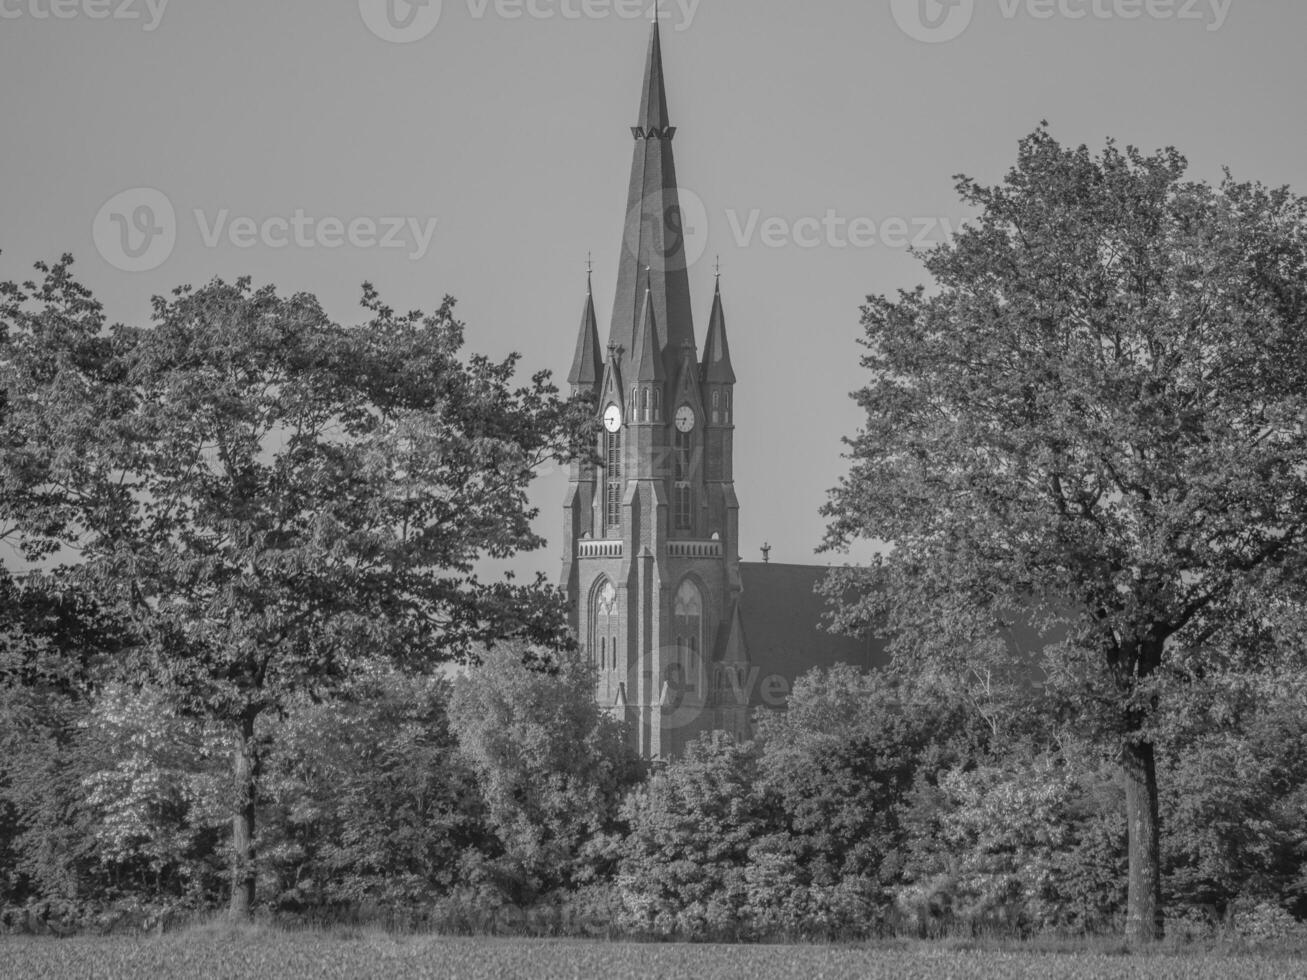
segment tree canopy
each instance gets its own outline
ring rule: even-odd
[[[1083,653],[1082,708],[1096,708],[1120,744],[1127,782],[1131,851],[1130,934],[1149,939],[1161,928],[1156,769],[1149,729],[1160,674],[1187,659],[1237,651],[1233,638],[1265,622],[1267,603],[1294,599],[1301,583],[1307,505],[1307,202],[1289,192],[1226,178],[1216,187],[1186,179],[1186,160],[1173,149],[1149,155],[1109,143],[1101,154],[1063,146],[1043,127],[1021,142],[1017,164],[997,187],[959,177],[959,194],[978,215],[954,240],[922,256],[937,287],[870,299],[862,312],[869,383],[855,396],[867,419],[849,445],[850,470],[827,504],[829,549],[863,539],[885,542],[886,554],[870,569],[843,571],[831,590],[837,601],[851,585],[858,597],[841,605],[842,625],[888,629],[901,656],[940,655],[959,637],[976,637],[1024,619]]]
[[[107,327],[99,304],[71,275],[67,258],[36,283],[0,287],[0,361],[4,414],[0,419],[0,528],[31,560],[57,566],[53,574],[110,609],[133,635],[117,665],[121,677],[162,685],[182,710],[227,724],[236,738],[235,911],[246,911],[253,899],[252,834],[259,764],[258,720],[301,696],[322,697],[375,658],[426,666],[467,653],[480,638],[512,636],[566,645],[566,616],[561,594],[541,584],[479,583],[474,563],[541,546],[525,492],[540,463],[572,453],[589,413],[585,405],[560,398],[545,372],[515,386],[516,355],[500,362],[462,353],[464,334],[448,297],[437,312],[398,315],[364,286],[365,323],[335,324],[312,296],[219,281],[155,299],[151,325]]]

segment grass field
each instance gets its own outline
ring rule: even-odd
[[[698,980],[744,980],[854,978],[870,980],[1015,980],[1117,980],[1275,980],[1307,977],[1307,962],[1291,958],[1186,954],[1131,956],[1081,953],[981,952],[922,945],[880,949],[851,947],[667,945],[490,939],[400,938],[377,934],[251,933],[232,934],[204,931],[150,939],[127,938],[54,940],[23,938],[0,939],[0,977],[114,980],[118,978],[316,978],[546,978],[692,977]]]

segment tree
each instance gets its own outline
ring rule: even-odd
[[[909,830],[919,830],[896,897],[902,912],[916,915],[921,930],[942,913],[943,923],[962,923],[973,929],[996,927],[1019,934],[1069,928],[1085,932],[1102,930],[1119,913],[1119,884],[1124,884],[1118,837],[1094,798],[1102,788],[1092,771],[1071,763],[1060,753],[1036,752],[1029,746],[1010,744],[1001,755],[978,759],[973,767],[956,766],[941,774],[926,806],[915,807]]]
[[[1016,166],[996,188],[959,178],[959,194],[979,215],[956,239],[923,256],[939,290],[870,298],[862,313],[870,383],[855,395],[867,422],[850,445],[851,470],[827,503],[829,549],[863,539],[883,541],[889,552],[872,567],[836,576],[831,597],[852,586],[859,596],[841,606],[844,627],[876,624],[892,633],[900,656],[934,657],[951,634],[990,631],[1021,618],[1064,634],[1086,672],[1078,706],[1100,711],[1118,745],[1125,782],[1130,864],[1128,935],[1137,941],[1158,937],[1162,926],[1157,771],[1152,726],[1160,677],[1175,664],[1257,618],[1255,597],[1299,585],[1307,520],[1307,203],[1288,192],[1224,179],[1217,188],[1185,180],[1186,162],[1174,149],[1147,156],[1109,144],[1101,155],[1061,146],[1044,128],[1022,141]]]
[[[65,920],[90,906],[115,881],[90,844],[87,828],[90,822],[81,781],[89,770],[84,744],[88,719],[104,664],[122,656],[129,638],[118,621],[63,577],[35,573],[16,580],[0,565],[0,904],[14,909],[38,903],[37,914]]]
[[[153,326],[105,328],[98,304],[70,276],[67,259],[37,283],[3,287],[5,417],[0,422],[0,442],[15,451],[4,463],[6,498],[0,518],[11,515],[29,558],[72,559],[78,583],[128,620],[136,639],[121,667],[169,692],[179,709],[225,725],[234,737],[231,913],[246,916],[255,899],[255,817],[266,724],[296,697],[325,697],[367,660],[429,664],[461,654],[479,637],[520,634],[546,642],[563,642],[566,614],[560,594],[541,585],[481,585],[471,573],[476,560],[539,547],[525,493],[539,463],[572,452],[586,409],[561,399],[543,372],[524,387],[513,388],[517,359],[462,358],[463,332],[448,298],[437,313],[397,315],[365,286],[366,323],[350,328],[331,322],[313,297],[219,281],[155,300]]]
[[[92,497],[94,491],[112,488],[112,482],[92,479],[96,460],[103,457],[97,435],[122,412],[121,375],[100,303],[72,276],[70,255],[53,266],[38,262],[39,282],[0,282],[0,546],[29,564],[47,560],[86,533],[93,514],[103,519],[112,499]]]
[[[475,773],[487,811],[487,821],[503,849],[505,878],[520,901],[552,888],[582,883],[599,856],[596,850],[612,830],[623,795],[639,779],[640,768],[624,727],[595,701],[596,669],[573,652],[556,656],[509,642],[484,651],[477,664],[456,679],[449,711],[451,724],[462,754]]]
[[[80,830],[83,845],[104,878],[111,878],[113,885],[86,897],[99,906],[115,901],[160,915],[179,908],[195,910],[211,906],[224,890],[221,841],[228,818],[223,760],[230,746],[226,731],[181,715],[161,691],[111,684],[98,691],[85,716],[78,719],[69,762],[81,778],[75,786],[76,800],[85,815]]]
[[[905,682],[882,672],[864,672],[843,664],[827,670],[813,670],[797,680],[785,712],[768,713],[757,720],[758,788],[774,797],[785,815],[787,842],[807,875],[819,886],[858,877],[874,884],[882,901],[901,873],[904,857],[902,812],[918,779],[933,779],[938,772],[984,755],[979,727],[959,698],[934,684]]]
[[[756,791],[757,767],[752,745],[739,745],[723,732],[713,732],[691,742],[682,757],[655,774],[631,794],[624,806],[624,816],[631,830],[622,842],[618,886],[623,898],[625,925],[640,931],[689,938],[734,938],[751,933],[754,927],[750,907],[756,885],[750,872],[764,863],[755,852],[761,842],[770,842],[781,828],[780,813],[775,801]],[[771,892],[793,884],[789,867],[768,875]],[[775,847],[762,849],[774,855]]]
[[[298,705],[277,727],[276,749],[266,763],[265,867],[276,875],[277,907],[294,910],[386,908],[392,913],[412,913],[457,886],[492,843],[473,772],[461,759],[447,717],[450,683],[445,677],[376,670],[359,675],[332,703]]]
[[[1163,771],[1162,808],[1165,820],[1162,853],[1171,905],[1189,908],[1203,918],[1227,917],[1242,902],[1267,902],[1303,913],[1304,858],[1307,854],[1307,725],[1302,712],[1307,686],[1300,666],[1292,669],[1213,678],[1169,696],[1159,762]]]

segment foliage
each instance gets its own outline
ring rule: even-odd
[[[770,891],[792,888],[793,872],[781,854],[769,853],[767,862],[754,861],[755,849],[779,829],[779,814],[774,802],[755,792],[757,762],[751,746],[738,744],[724,733],[712,733],[688,744],[684,757],[671,763],[631,794],[622,813],[631,830],[623,842],[618,880],[625,908],[624,924],[636,930],[664,936],[729,937],[750,933],[751,889],[762,884]]]
[[[1073,925],[1084,931],[1104,925],[1096,916],[1087,915],[1073,894],[1088,867],[1075,859],[1083,824],[1076,811],[1083,792],[1080,778],[1058,757],[1017,751],[968,769],[952,768],[939,779],[938,830],[928,849],[919,850],[908,868],[907,883],[897,891],[898,904],[925,929],[932,910],[973,929],[996,929],[1008,935],[1046,932]],[[1122,880],[1119,866],[1112,869],[1117,883]]]
[[[989,723],[953,688],[915,689],[891,677],[838,668],[801,678],[789,713],[761,723],[757,745],[707,738],[634,789],[619,815],[616,804],[632,773],[614,788],[611,764],[575,751],[600,713],[584,698],[589,670],[551,674],[543,662],[503,648],[484,673],[463,677],[457,722],[449,720],[450,681],[380,670],[360,676],[332,703],[304,702],[265,724],[269,747],[259,817],[264,845],[260,889],[277,913],[309,922],[358,917],[400,924],[433,923],[462,932],[610,935],[614,930],[689,938],[848,938],[901,928],[924,935],[1094,933],[1114,930],[1125,906],[1120,783],[1096,751],[1069,733],[1044,728],[1045,745],[991,736]],[[6,780],[0,799],[15,818],[3,903],[69,926],[156,921],[171,911],[213,908],[222,895],[227,737],[176,712],[157,691],[110,685],[83,699],[19,684],[5,689],[0,731]],[[1163,799],[1164,852],[1179,935],[1283,936],[1300,899],[1304,776],[1300,678],[1242,675],[1226,684],[1210,680],[1171,694],[1158,732],[1168,790]],[[567,737],[567,711],[548,713],[566,697],[585,722]]]
[[[461,759],[447,717],[450,684],[446,679],[375,671],[352,682],[346,698],[327,704],[303,703],[279,723],[265,779],[268,808],[263,818],[270,894],[276,908],[307,914],[333,909],[360,912],[418,913],[466,881],[479,856],[494,844],[485,826],[484,808],[472,772]]]
[[[16,877],[0,897],[0,905],[36,905],[78,924],[111,923],[139,912],[148,915],[213,908],[222,895],[232,742],[219,728],[179,715],[158,691],[111,685],[87,701],[37,701],[30,688],[10,689],[0,724],[0,745],[8,751],[7,786],[0,798],[21,821],[14,839]],[[484,826],[482,805],[470,771],[460,763],[445,716],[448,682],[382,673],[353,683],[350,700],[320,705],[304,703],[268,728],[269,751],[261,810],[265,862],[261,880],[270,905],[282,912],[318,916],[396,913],[419,916],[462,883],[492,841]],[[48,728],[57,717],[65,720],[58,732]]]
[[[571,652],[555,656],[510,642],[484,650],[477,663],[455,679],[450,715],[462,755],[473,770],[486,807],[488,824],[503,851],[495,870],[503,887],[515,899],[522,900],[553,888],[584,881],[605,863],[603,858],[623,794],[640,776],[624,727],[597,704],[595,667]]]
[[[229,815],[225,800],[229,789],[226,762],[232,744],[220,729],[181,716],[162,693],[155,689],[135,690],[114,684],[97,694],[87,715],[79,721],[77,738],[84,769],[79,794],[89,816],[85,841],[101,864],[113,869],[118,889],[123,895],[153,896],[156,902],[194,909],[209,908],[221,890],[221,842]]]
[[[883,625],[906,659],[944,656],[1001,625],[1025,621],[1083,651],[1078,702],[1085,719],[1113,738],[1121,751],[1134,859],[1128,928],[1135,939],[1154,938],[1161,917],[1154,720],[1159,674],[1186,648],[1217,648],[1258,620],[1258,595],[1291,593],[1300,581],[1307,522],[1307,335],[1307,203],[1288,192],[1225,179],[1218,188],[1185,181],[1186,161],[1172,149],[1149,156],[1109,143],[1101,155],[1063,147],[1043,128],[1021,142],[1016,166],[996,188],[961,178],[958,192],[979,215],[956,239],[923,256],[940,289],[870,299],[862,312],[870,383],[856,395],[867,421],[850,444],[851,469],[828,503],[828,548],[862,539],[886,542],[891,550],[872,568],[832,576],[843,626]]]
[[[1166,720],[1163,858],[1172,902],[1212,921],[1227,920],[1235,908],[1269,902],[1302,914],[1307,910],[1303,886],[1307,876],[1307,726],[1302,709],[1307,700],[1307,685],[1298,671],[1193,678],[1167,697],[1174,704]]]
[[[1303,941],[1307,936],[1307,929],[1281,906],[1271,901],[1242,903],[1232,911],[1231,925],[1238,936],[1254,944],[1280,943],[1290,940]]]
[[[28,560],[76,555],[66,574],[133,628],[133,641],[115,663],[125,677],[148,679],[183,711],[225,725],[234,737],[232,911],[249,912],[256,878],[254,823],[267,734],[257,737],[261,718],[306,697],[325,697],[370,660],[426,665],[464,653],[473,639],[517,634],[565,646],[565,616],[560,594],[541,583],[481,585],[471,573],[476,560],[538,547],[525,492],[538,464],[574,450],[588,409],[561,399],[544,373],[514,388],[516,361],[461,356],[463,332],[449,299],[436,313],[398,316],[365,286],[366,324],[346,328],[329,321],[314,298],[218,281],[155,300],[153,326],[105,328],[99,304],[71,276],[67,257],[35,283],[0,285],[2,412],[0,416],[0,536],[13,537]]]
[[[94,877],[94,855],[87,836],[88,817],[83,805],[75,740],[78,722],[86,710],[85,704],[55,691],[4,685],[0,690],[0,812],[4,818],[3,904],[16,907],[36,900],[75,913],[109,884]]]
[[[100,304],[71,274],[72,257],[66,256],[57,265],[37,264],[40,282],[0,282],[0,541],[29,562],[49,558],[88,533],[91,522],[112,522],[114,501],[95,472],[105,459],[100,436],[112,427],[126,407],[120,393],[123,376]]]
[[[909,685],[885,673],[867,673],[844,665],[807,673],[797,681],[786,712],[762,715],[757,726],[759,789],[775,798],[785,817],[787,847],[815,885],[829,885],[841,880],[863,880],[867,886],[885,888],[898,880],[904,858],[903,810],[920,773],[931,773],[971,758],[983,743],[984,733],[967,707],[932,684]]]
[[[115,876],[103,874],[103,865],[87,836],[91,820],[80,781],[88,766],[81,729],[90,711],[97,665],[120,652],[125,637],[120,625],[99,606],[59,577],[39,574],[17,582],[0,567],[0,905],[19,905],[39,900],[73,915],[117,887]]]

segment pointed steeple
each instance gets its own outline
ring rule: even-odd
[[[666,97],[657,7],[656,4],[645,70],[644,85],[640,110],[639,125],[647,132],[652,130],[661,132],[669,126],[669,117]]]
[[[721,295],[719,272],[708,331],[705,341],[702,368],[702,380],[708,384],[722,384],[735,385],[736,377],[732,367]]]
[[[658,334],[656,314],[651,287],[646,286],[645,299],[635,340],[636,345],[633,359],[634,373],[631,380],[636,383],[655,383],[665,381],[667,376]]]
[[[577,387],[589,387],[598,384],[602,376],[603,366],[592,289],[592,273],[587,270],[587,292],[574,360],[568,379],[570,384]]]
[[[675,370],[682,343],[695,341],[685,246],[687,237],[699,232],[681,212],[672,147],[676,129],[671,126],[667,104],[659,27],[656,19],[652,26],[643,83],[638,124],[632,128],[635,140],[624,232],[609,341],[626,349],[627,367],[636,351],[635,336],[640,324],[647,292],[651,301],[662,344],[660,352],[665,377]]]

